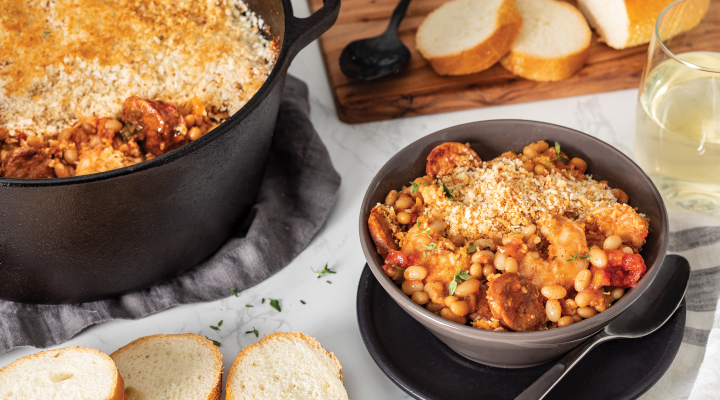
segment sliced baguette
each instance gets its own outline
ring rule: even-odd
[[[607,45],[616,49],[622,49],[648,43],[653,33],[656,20],[662,10],[674,0],[578,0],[578,6],[590,24],[596,31],[600,37]],[[669,36],[684,32],[696,26],[707,12],[710,0],[687,0],[681,7],[687,8],[689,12],[684,13],[680,20]]]
[[[512,46],[510,52],[500,60],[501,64],[512,73],[527,79],[538,81],[556,81],[568,78],[583,66],[588,58],[591,41],[591,31],[583,15],[573,6],[563,1],[549,0],[517,0],[516,5],[523,19],[523,25],[519,36]]]
[[[124,392],[123,380],[111,358],[98,350],[81,347],[68,347],[62,349],[43,351],[18,359],[0,370],[0,398],[11,400],[41,399],[72,400],[120,400],[127,399]]]
[[[209,340],[201,336],[191,333],[179,335],[155,335],[140,338],[119,349],[111,355],[125,381],[125,390],[130,400],[216,400],[220,398],[222,373],[222,356],[217,347]]]
[[[513,0],[456,0],[445,3],[430,13],[418,28],[416,39],[416,47],[438,75],[458,75],[475,73],[487,69],[497,62],[508,51],[520,32],[522,20]]]
[[[300,332],[276,332],[265,337],[257,343],[247,347],[237,356],[228,373],[226,388],[226,400],[279,400],[283,399],[306,400],[339,400],[348,399],[343,380],[342,366],[334,354],[325,350],[317,340]]]

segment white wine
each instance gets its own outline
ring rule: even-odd
[[[720,73],[709,72],[693,69],[673,59],[669,59],[659,64],[649,73],[641,90],[636,111],[635,153],[638,163],[653,179],[667,202],[696,211],[720,215]],[[702,52],[691,52],[677,55],[682,59],[692,64],[720,70],[720,53]]]

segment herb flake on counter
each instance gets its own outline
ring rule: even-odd
[[[218,324],[217,325],[218,327],[222,326],[223,322],[223,320],[220,320]]]
[[[281,312],[281,308],[279,304],[279,300],[275,299],[270,299],[270,306],[277,310],[279,312]]]
[[[458,284],[458,280],[461,283],[470,279],[470,275],[469,275],[468,271],[462,269],[456,273],[453,277],[453,279],[448,285],[448,291],[451,296],[453,295]]]
[[[304,305],[307,303],[303,300],[300,300],[300,302]]]
[[[246,303],[245,307],[250,308],[255,307],[253,305],[247,304]]]
[[[207,339],[211,341],[216,347],[220,347],[221,345],[221,343],[220,342],[209,338],[210,337],[205,336],[206,338]]]
[[[329,284],[333,283],[331,281],[327,280],[325,281]]]
[[[238,293],[237,293],[236,289],[232,288],[231,290],[232,294],[236,297],[238,297]]]
[[[265,298],[262,298],[261,303],[264,304],[265,302]]]
[[[257,337],[255,338],[259,337],[259,333],[257,329],[254,326],[253,329],[254,330],[246,331],[245,334],[253,334]]]
[[[212,326],[211,324],[210,328],[214,330],[218,331],[221,329],[217,326]]]
[[[318,277],[316,278],[320,279],[324,274],[336,274],[336,271],[331,271],[333,270],[328,269],[328,263],[326,263],[323,269],[319,271],[315,271],[315,270],[311,268],[311,269],[314,273],[318,274]]]

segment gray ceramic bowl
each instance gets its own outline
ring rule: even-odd
[[[397,304],[457,353],[471,360],[496,367],[517,368],[537,365],[557,358],[603,328],[625,310],[652,284],[665,256],[668,238],[668,219],[665,207],[660,195],[651,181],[635,163],[611,146],[593,137],[571,129],[541,122],[517,120],[489,120],[451,127],[429,135],[407,146],[388,161],[372,181],[362,202],[359,219],[360,238],[365,257],[374,275]],[[500,332],[486,331],[450,322],[413,303],[382,271],[383,260],[378,254],[368,231],[367,222],[370,211],[375,204],[383,202],[386,195],[390,190],[399,188],[418,177],[425,175],[426,158],[433,148],[444,142],[468,142],[483,160],[489,160],[508,150],[521,151],[525,145],[540,140],[560,143],[564,152],[574,157],[580,157],[588,163],[588,172],[597,180],[607,180],[610,186],[622,189],[629,195],[631,205],[650,218],[650,233],[642,252],[648,270],[637,286],[604,312],[568,327],[536,332]]]

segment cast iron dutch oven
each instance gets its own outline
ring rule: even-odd
[[[0,179],[0,299],[32,303],[74,303],[108,298],[148,287],[190,268],[207,257],[220,246],[249,211],[259,190],[289,64],[299,51],[330,28],[337,18],[341,0],[324,0],[324,7],[306,19],[294,18],[290,0],[245,0],[249,7],[268,23],[271,35],[277,38],[280,50],[276,65],[266,82],[249,102],[227,121],[200,139],[167,154],[133,166],[97,174],[61,179],[35,180]]]

